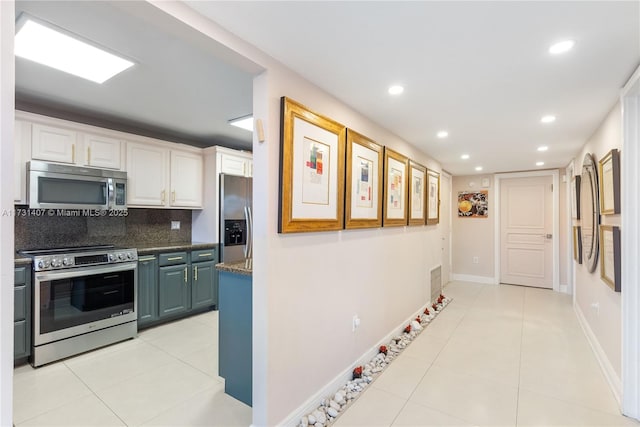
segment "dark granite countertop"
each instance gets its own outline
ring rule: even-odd
[[[217,270],[232,273],[243,275],[252,276],[252,259],[245,260],[225,263],[220,263],[215,266]]]
[[[132,247],[137,248],[138,255],[146,255],[156,253],[166,252],[185,251],[190,251],[204,249],[209,249],[213,248],[218,245],[214,243],[194,242],[190,243],[181,243],[161,245],[155,245],[151,246],[147,244],[145,245],[140,245],[132,244],[128,246]]]
[[[29,265],[32,263],[32,259],[27,257],[24,257],[18,254],[16,254],[14,260],[14,264],[17,266],[25,265]]]
[[[189,251],[204,249],[211,249],[218,245],[214,243],[192,242],[193,243],[159,244],[155,245],[143,244],[138,245],[134,243],[123,245],[132,248],[137,248],[138,254],[139,256],[166,252]],[[16,266],[21,265],[29,265],[33,262],[31,258],[22,256],[23,255],[17,253],[14,259],[14,263]]]

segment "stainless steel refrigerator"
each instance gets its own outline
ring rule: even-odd
[[[219,220],[221,262],[241,261],[252,257],[252,178],[223,174],[219,174],[220,181]]]

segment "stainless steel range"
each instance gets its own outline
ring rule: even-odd
[[[33,258],[33,269],[34,345],[32,353],[31,364],[35,367],[106,345],[137,336],[137,249],[120,249],[110,245],[86,247],[20,251],[20,253]]]

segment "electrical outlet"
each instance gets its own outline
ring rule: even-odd
[[[479,257],[475,256],[473,258],[473,262],[474,264],[478,264],[479,262]]]
[[[599,303],[597,302],[591,304],[591,308],[595,311],[597,317],[598,315],[599,317]]]
[[[359,319],[358,315],[354,315],[352,319],[352,332],[355,332],[356,330],[360,325],[361,320]]]
[[[180,228],[180,221],[171,221],[171,230],[179,230]]]

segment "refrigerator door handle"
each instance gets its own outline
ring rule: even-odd
[[[249,257],[249,248],[251,231],[250,226],[248,207],[244,205],[244,214],[245,218],[247,235],[245,240],[244,255],[245,259]]]
[[[246,206],[246,209],[248,213],[248,223],[247,254],[248,254],[247,258],[252,258],[253,235],[253,227],[252,214],[251,207]]]

